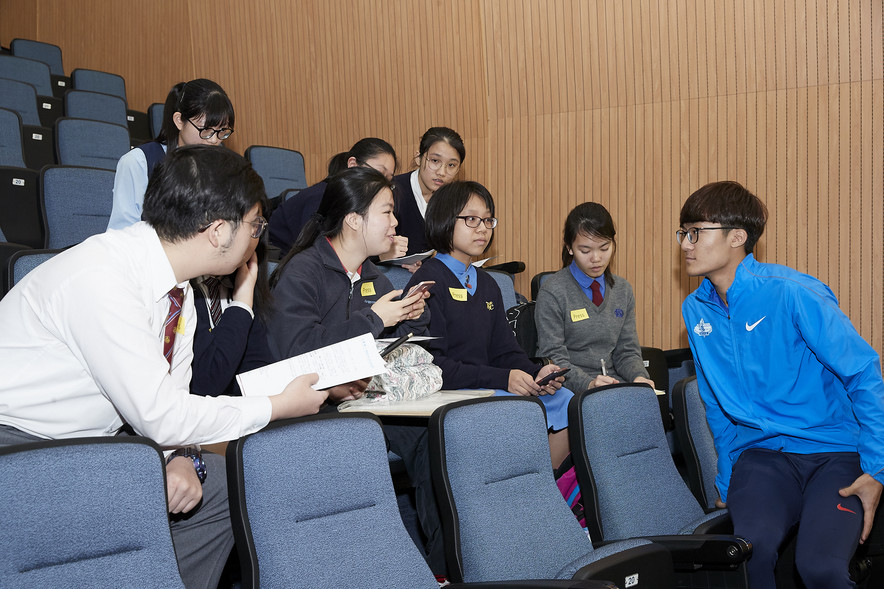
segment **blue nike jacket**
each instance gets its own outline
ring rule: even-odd
[[[757,262],[750,254],[739,264],[734,281],[727,292],[727,306],[722,302],[708,278],[683,302],[682,311],[696,365],[699,389],[705,404],[718,455],[717,487],[725,502],[733,465],[744,449],[763,448],[801,454],[829,452],[859,452],[863,471],[884,484],[884,383],[878,354],[857,332],[847,316],[842,312],[832,291],[818,279],[784,266]]]

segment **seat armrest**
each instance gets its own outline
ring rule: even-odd
[[[573,578],[580,579],[606,580],[614,583],[619,587],[628,587],[637,586],[643,589],[670,589],[675,586],[672,558],[668,551],[662,546],[654,544],[646,544],[618,552],[600,559],[579,569]]]
[[[742,537],[723,535],[695,535],[651,536],[641,538],[648,540],[665,548],[670,552],[675,570],[732,570],[737,568],[752,554],[752,547],[750,542]]]
[[[547,580],[541,579],[539,580],[497,581],[490,582],[462,583],[450,584],[446,586],[450,589],[497,589],[520,588],[553,589],[618,589],[616,585],[611,582],[596,580]]]
[[[694,534],[706,535],[710,534],[715,535],[733,535],[733,523],[728,512],[723,509],[721,515],[704,522],[695,528]]]

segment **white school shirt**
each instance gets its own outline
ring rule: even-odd
[[[140,221],[144,197],[149,180],[146,157],[144,151],[137,148],[133,148],[121,157],[117,164],[114,180],[112,212],[108,224],[108,229],[122,229]],[[166,151],[166,145],[162,145],[164,151]]]
[[[185,289],[181,329],[175,338],[171,367],[163,355],[164,324],[170,304],[167,294],[176,284],[175,276],[155,231],[146,223],[140,222],[125,229],[97,235],[47,261],[25,277],[0,302],[0,422],[39,437],[51,439],[115,435],[124,422],[164,447],[175,447],[235,439],[264,427],[269,421],[272,407],[267,397],[202,397],[189,394],[193,336],[196,323],[193,295],[187,283],[177,285]]]
[[[418,178],[419,170],[415,170],[411,175],[410,180],[411,187],[413,192],[413,196],[417,205],[417,207],[422,217],[425,219],[428,203],[423,197]]]

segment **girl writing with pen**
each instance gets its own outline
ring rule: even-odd
[[[631,285],[623,278],[612,273],[610,268],[616,248],[614,223],[608,211],[600,203],[586,202],[574,207],[565,221],[562,252],[563,268],[545,280],[537,297],[535,316],[538,333],[538,354],[551,358],[554,363],[571,369],[565,379],[565,384],[574,390],[584,390],[623,381],[645,383],[654,386],[643,363],[635,322],[635,300]]]

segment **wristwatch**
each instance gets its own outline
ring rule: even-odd
[[[203,484],[207,477],[207,468],[200,451],[196,448],[191,446],[192,447],[179,448],[167,457],[166,465],[173,459],[178,456],[185,457],[192,459],[194,468],[201,484]]]

